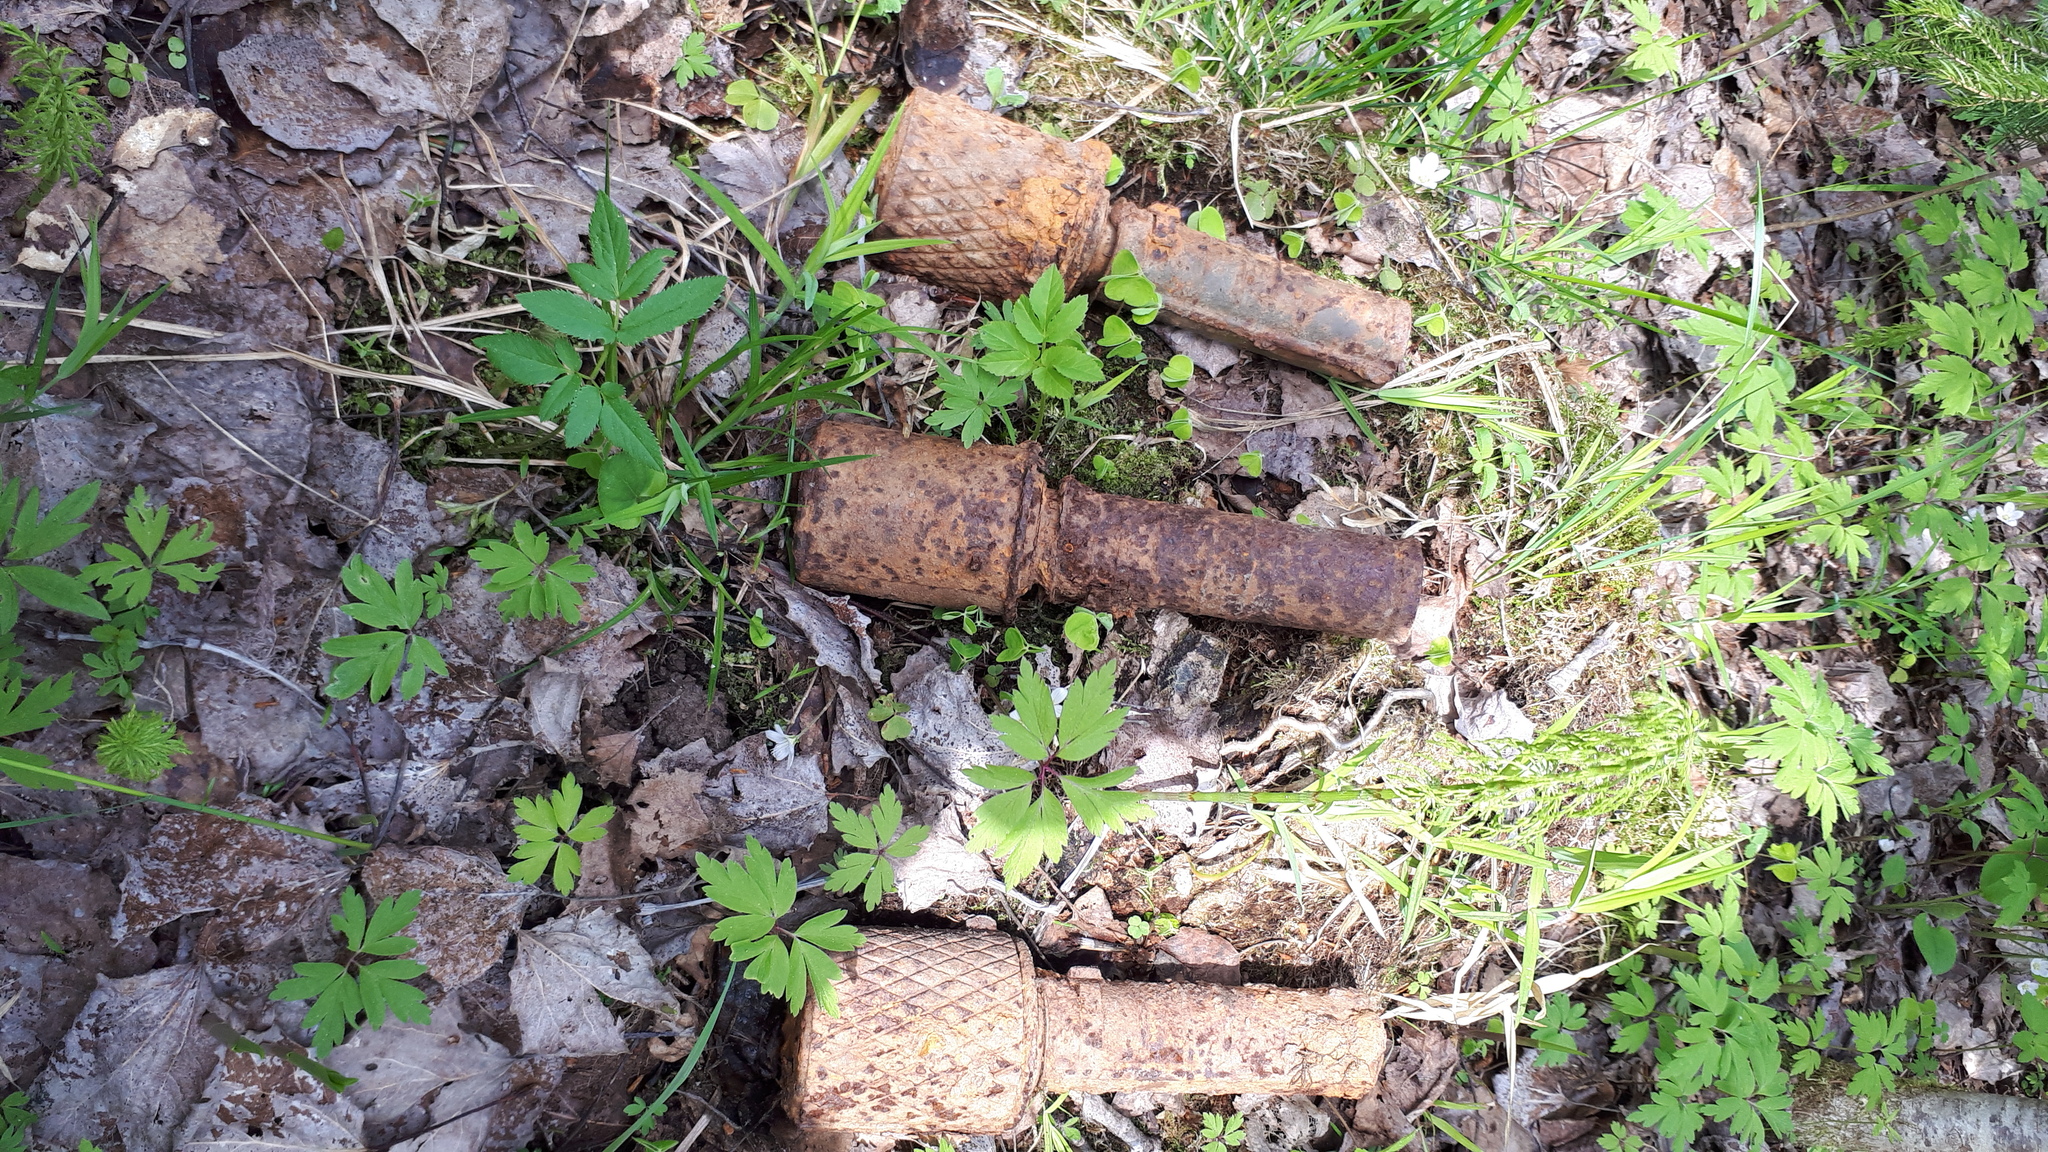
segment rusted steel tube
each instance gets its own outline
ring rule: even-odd
[[[1309,272],[1300,266],[1216,240],[1181,223],[1173,207],[1114,204],[1103,181],[1112,155],[1099,141],[1065,142],[921,87],[910,94],[877,178],[879,237],[937,237],[949,242],[880,254],[875,260],[893,270],[969,293],[1006,300],[1024,294],[1048,265],[1059,265],[1070,293],[1093,290],[1118,248],[1130,250],[1161,295],[1162,313],[1169,322],[1281,360],[1358,383],[1382,383],[1396,375],[1409,343],[1412,313],[1407,302]]]
[[[1235,246],[1182,224],[1175,208],[1117,203],[1112,212],[1118,247],[1131,251],[1161,297],[1161,316],[1170,324],[1276,359],[1359,383],[1387,381],[1398,374],[1412,328],[1412,309],[1407,301],[1367,291],[1353,284],[1310,273],[1298,265]]]
[[[1015,1126],[1037,1091],[1317,1094],[1353,1098],[1376,1092],[1386,1046],[1378,997],[1356,990],[1117,983],[1036,973],[1022,943],[999,933],[871,928],[838,987],[839,1017],[806,1006],[787,1054],[786,1106],[804,1128],[845,1131],[1002,1133]]]
[[[1057,540],[1047,593],[1052,599],[1115,612],[1167,607],[1184,613],[1358,636],[1389,638],[1405,634],[1415,615],[1423,576],[1420,548],[1415,542],[1098,493],[1070,476],[1059,488]]]
[[[803,473],[791,555],[793,576],[811,586],[946,607],[979,606],[1009,614],[1034,586],[1056,601],[1120,612],[1151,608],[1357,636],[1404,638],[1419,603],[1424,567],[1417,542],[1096,493],[1071,478],[1055,493],[1043,481],[1036,445],[965,447],[953,439],[904,435],[871,423],[828,419],[811,433],[811,449],[817,457],[866,457]]]

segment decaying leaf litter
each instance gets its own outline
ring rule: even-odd
[[[70,698],[24,704],[1,806],[8,846],[0,1050],[33,1146],[587,1147],[642,1134],[704,1147],[790,1147],[801,1138],[776,1106],[784,1007],[734,971],[763,946],[799,965],[844,949],[847,922],[1014,931],[1045,967],[1126,978],[1358,986],[1386,994],[1396,1039],[1376,1098],[1066,1098],[1014,1140],[1235,1147],[1594,1147],[1599,1139],[1779,1139],[1775,1058],[1683,1079],[1697,1014],[1714,964],[1795,1071],[1824,1057],[1866,1096],[1908,1075],[2021,1099],[2038,1093],[2031,838],[2041,826],[2028,688],[2038,584],[2031,339],[2042,197],[2030,148],[1985,156],[1979,129],[1910,76],[1831,65],[1825,54],[1874,40],[1880,9],[1394,6],[1395,30],[1332,29],[1334,8],[911,5],[900,14],[633,3],[6,9],[0,16],[75,55],[106,114],[78,183],[18,171],[1,183],[17,222],[0,341],[30,359],[54,282],[67,309],[91,260],[111,294],[167,287],[90,365],[65,363],[37,416],[12,423],[6,473],[46,514],[91,483],[82,533],[16,527],[10,565],[163,567],[125,646],[31,572],[12,699],[72,672]],[[1011,618],[809,590],[785,574],[791,430],[819,405],[1045,446],[1048,472],[1111,492],[1421,541],[1431,572],[1407,640],[1362,642],[1151,611],[1104,619],[1028,602]],[[907,75],[1022,123],[1110,145],[1120,203],[1172,202],[1193,227],[1411,301],[1416,342],[1391,388],[1352,389],[1141,318],[1113,295],[1085,329],[1116,388],[1065,375],[1004,386],[976,301],[848,254],[861,172]],[[1155,801],[1124,830],[1080,826],[1008,885],[981,816],[1025,681],[1077,687],[1103,672],[1127,718],[1096,761],[1133,789],[1231,796]],[[680,328],[602,344],[630,388],[559,409],[489,352],[495,336],[537,328],[517,293],[579,288],[620,242],[685,253],[621,300],[725,275],[721,306]],[[107,721],[157,713],[182,749],[147,793],[55,789],[51,771],[122,785]],[[765,872],[790,950],[702,887],[728,849]],[[628,409],[652,416],[650,450],[694,486],[626,485],[586,454],[635,442]],[[840,848],[892,861],[894,896],[818,888]],[[177,562],[146,538],[156,506],[213,547]],[[875,815],[884,788],[927,833],[897,856]],[[15,48],[8,73],[23,115],[40,87]],[[111,44],[150,65],[118,98]],[[1243,795],[1364,791],[1310,808]],[[1734,904],[1712,882],[1755,854]],[[93,604],[133,613],[111,572]],[[85,336],[60,312],[53,360]],[[733,216],[780,241],[769,260]],[[591,214],[607,185],[620,231]]]

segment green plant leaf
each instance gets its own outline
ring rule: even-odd
[[[1915,917],[1912,927],[1914,940],[1933,975],[1940,976],[1952,969],[1958,961],[1958,944],[1954,933],[1949,929],[1930,920],[1923,912]]]
[[[617,337],[618,343],[628,346],[676,329],[705,315],[720,300],[727,282],[725,277],[712,276],[685,280],[669,286],[636,306],[621,320]]]
[[[514,332],[478,336],[474,342],[484,350],[491,364],[517,383],[538,387],[550,385],[566,377],[573,377],[580,368],[580,358],[571,345],[559,336],[551,336],[545,341],[531,334]]]
[[[572,338],[607,343],[614,342],[618,335],[611,316],[590,300],[573,292],[552,289],[521,293],[515,298],[526,311],[554,329]]]
[[[892,787],[885,786],[880,796],[864,815],[835,802],[829,806],[832,823],[848,846],[858,851],[843,852],[836,862],[827,866],[827,890],[845,893],[860,891],[865,908],[875,909],[884,895],[895,890],[895,875],[891,859],[906,858],[915,853],[930,831],[920,824],[901,829],[903,809]]]
[[[1117,787],[1130,779],[1136,772],[1136,767],[1126,767],[1094,777],[1062,775],[1061,780],[1066,799],[1089,832],[1095,834],[1123,830],[1129,822],[1141,819],[1153,812],[1150,803],[1143,798],[1115,791]]]
[[[965,845],[968,851],[987,850],[1004,859],[1003,872],[1005,883],[1014,888],[1044,860],[1059,861],[1068,835],[1065,811],[1059,798],[1049,791],[1039,791],[1035,798],[1029,785],[1000,793],[982,802],[975,811],[976,824]]]
[[[1129,715],[1129,709],[1112,707],[1118,665],[1111,661],[1071,687],[1058,715],[1058,758],[1072,762],[1084,761],[1107,747]]]

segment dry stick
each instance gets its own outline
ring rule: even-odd
[[[286,676],[236,651],[192,638],[170,641],[135,640],[136,647],[146,649],[177,649],[201,651],[235,661],[285,686],[302,697],[316,709],[322,709],[323,705],[313,694]],[[62,632],[44,632],[46,638],[61,641],[84,643],[99,643],[93,636]]]
[[[213,417],[198,406],[152,362],[150,366],[164,383],[220,434],[290,484],[364,521],[367,527],[376,527],[375,519],[326,494],[322,493],[290,475],[223,427]]]

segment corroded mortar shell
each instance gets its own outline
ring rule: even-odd
[[[1376,1092],[1387,1046],[1377,996],[1356,990],[1113,982],[1036,973],[1024,943],[1001,933],[871,928],[837,988],[840,1016],[832,1017],[807,1004],[786,1057],[786,1107],[804,1128],[838,1131],[1004,1133],[1019,1122],[1037,1091],[1311,1094],[1355,1098]]]
[[[1113,202],[1104,180],[1112,155],[1100,141],[1065,142],[947,96],[916,88],[905,102],[896,136],[877,175],[879,236],[939,238],[949,241],[879,255],[876,261],[896,271],[979,296],[1008,300],[1026,292],[1046,267],[1057,263],[1071,292],[1091,291],[1108,269],[1116,250],[1130,250],[1160,294],[1164,321],[1296,365],[1358,383],[1383,383],[1396,374],[1409,344],[1412,317],[1409,304],[1210,237],[1184,225],[1173,207]]]
[[[826,420],[809,437],[815,458],[866,457],[802,473],[791,555],[792,575],[813,587],[943,607],[979,606],[1009,614],[1034,586],[1054,601],[1120,613],[1148,608],[1364,637],[1404,639],[1419,604],[1425,566],[1418,542],[1097,493],[1070,477],[1054,492],[1043,479],[1037,445],[966,447],[954,439],[900,433],[864,421]]]

